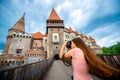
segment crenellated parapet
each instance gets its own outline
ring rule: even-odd
[[[43,60],[45,60],[47,56],[47,51],[36,49],[32,49],[34,50],[28,50],[26,51],[26,55],[28,59],[26,60],[28,60],[27,63],[31,63]]]
[[[10,54],[6,55],[7,54],[4,54],[0,55],[0,67],[9,66],[19,65],[26,64],[26,60],[27,58],[25,56],[17,54],[17,55]]]
[[[8,37],[15,38],[32,38],[32,35],[31,34],[23,33],[18,32],[20,33],[16,32],[12,32],[8,34]]]

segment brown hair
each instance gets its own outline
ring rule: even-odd
[[[109,65],[104,62],[99,58],[95,55],[95,53],[92,49],[87,46],[81,38],[75,38],[71,41],[73,41],[74,44],[75,42],[76,47],[80,48],[83,52],[84,54],[84,56],[88,65],[90,73],[91,73],[103,78],[112,78],[116,77],[120,75],[120,70],[113,67]]]

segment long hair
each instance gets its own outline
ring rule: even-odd
[[[120,74],[120,70],[111,66],[107,64],[95,55],[95,53],[92,49],[87,46],[81,38],[75,38],[71,41],[73,41],[74,44],[75,42],[76,47],[80,48],[83,52],[84,54],[84,56],[89,68],[89,72],[103,78],[111,78],[118,77]]]

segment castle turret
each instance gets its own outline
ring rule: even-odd
[[[24,23],[24,14],[19,21],[10,29],[9,30],[7,38],[7,41],[5,47],[3,51],[3,53],[8,54],[8,52],[12,39],[12,37],[15,35],[12,36],[13,33],[20,32],[24,33],[25,32]]]
[[[64,22],[58,15],[54,9],[55,8],[53,8],[48,19],[46,20],[47,28],[47,34],[48,32],[47,41],[48,39],[47,43],[48,47],[47,45],[47,58],[52,58],[54,55],[59,53],[61,46],[61,45],[63,42],[63,36]]]
[[[19,32],[23,32],[24,33],[25,32],[24,21],[24,17],[25,13],[18,22],[10,29],[9,28],[9,32],[12,31],[13,32],[14,31]]]

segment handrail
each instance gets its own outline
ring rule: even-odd
[[[0,80],[42,80],[42,79],[48,70],[51,65],[53,61],[53,59],[48,59],[46,60],[37,62],[29,64],[18,66],[20,67],[16,66],[18,67],[15,67],[8,68],[6,69],[7,68],[0,70]]]

